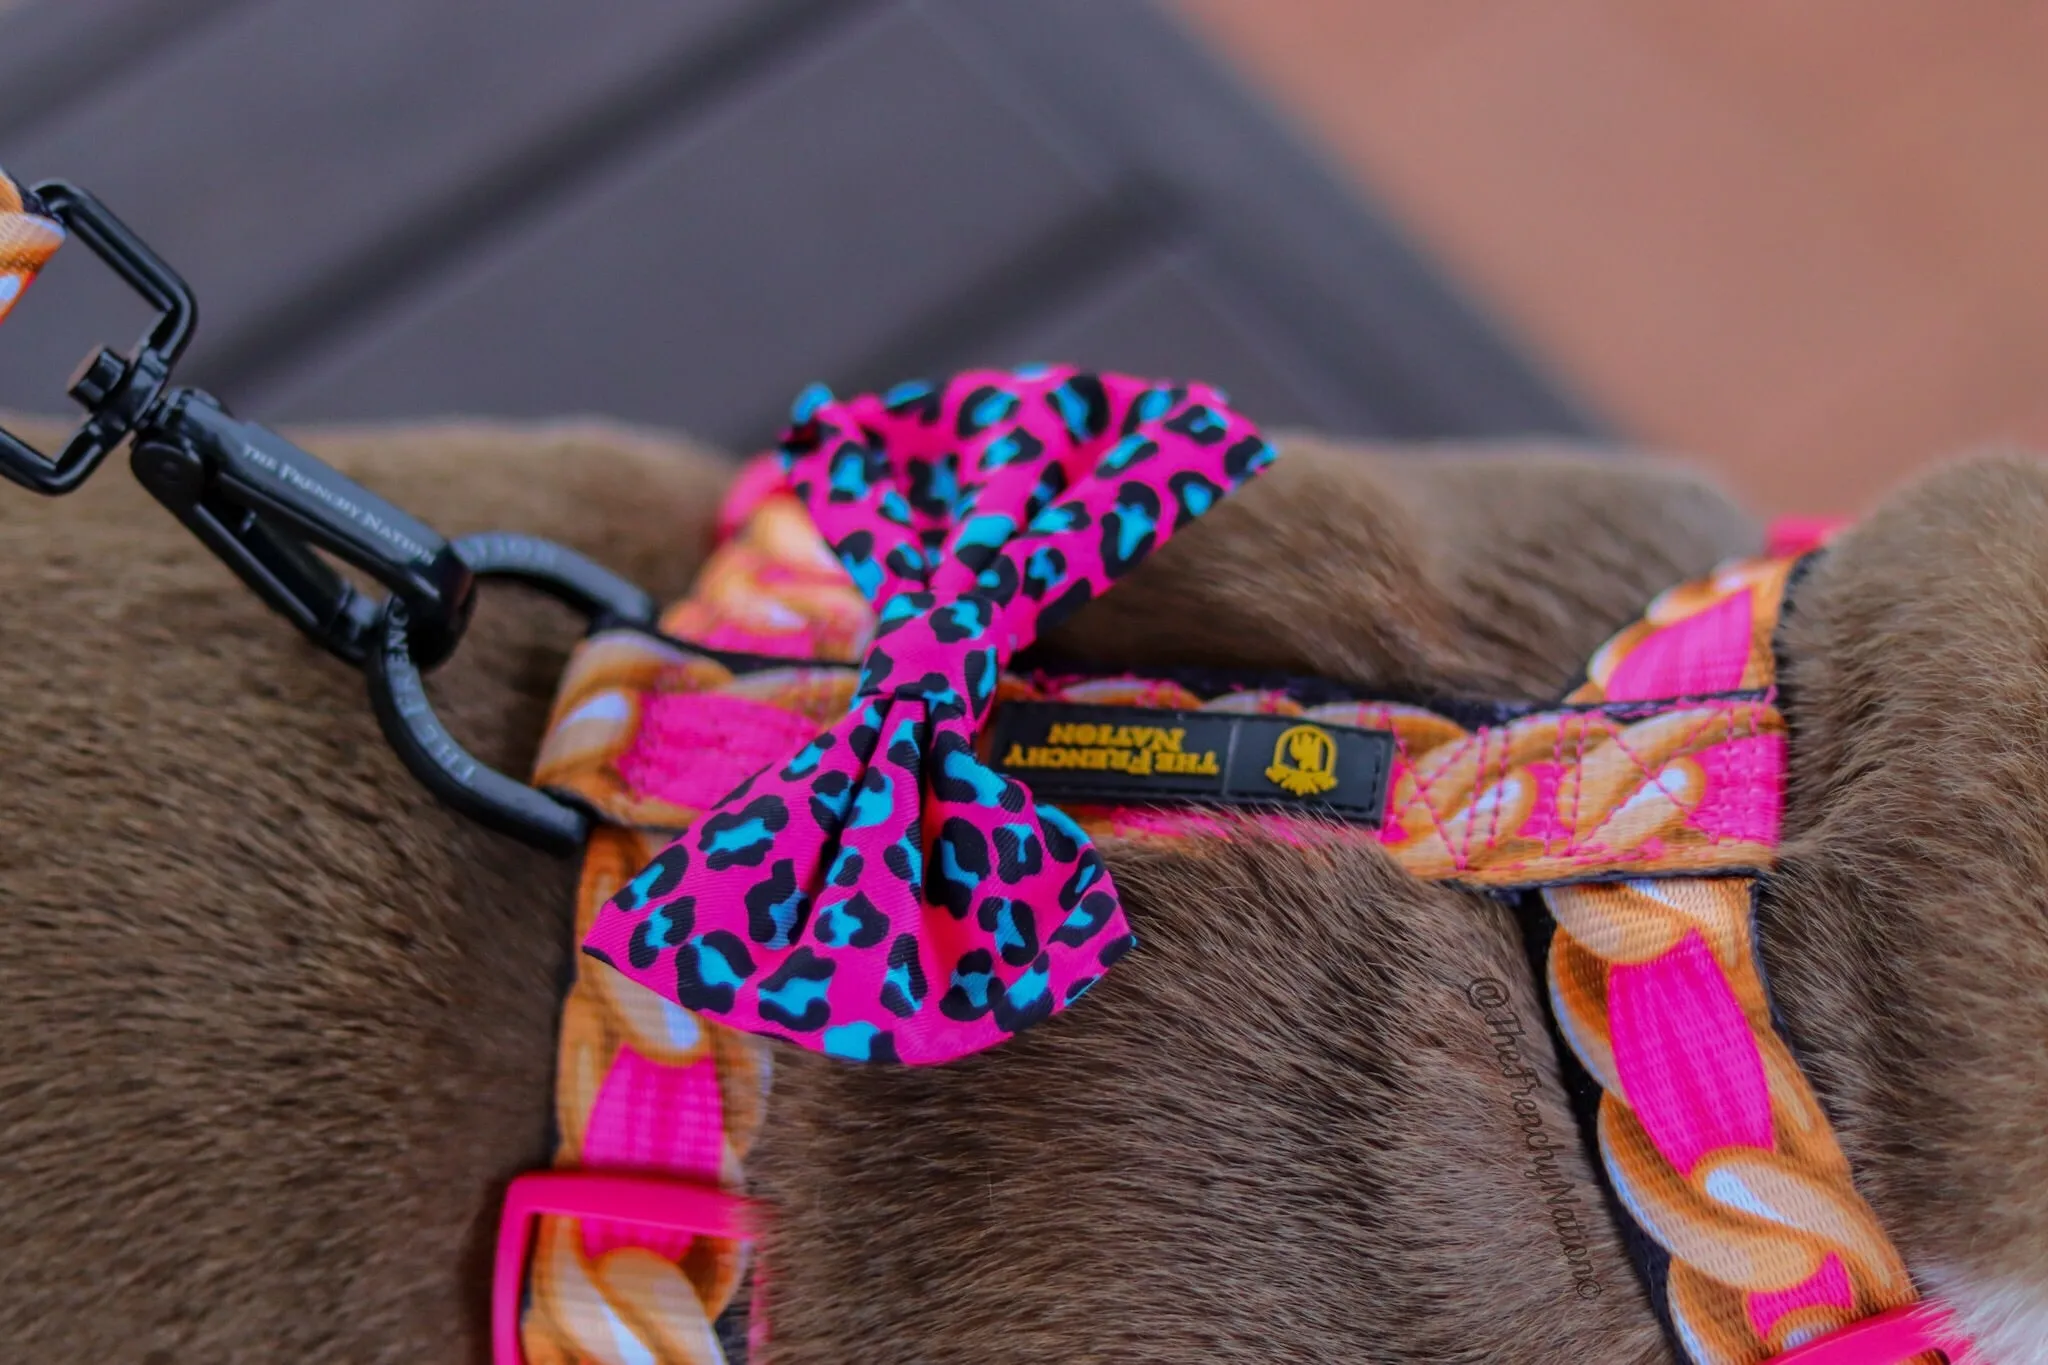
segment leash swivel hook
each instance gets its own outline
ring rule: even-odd
[[[647,594],[580,555],[537,538],[504,533],[452,541],[266,427],[238,419],[207,392],[170,385],[170,372],[191,338],[198,312],[192,291],[166,263],[89,193],[61,181],[35,186],[36,205],[109,266],[159,313],[129,355],[102,346],[76,373],[68,391],[88,414],[52,459],[0,427],[0,476],[48,497],[74,492],[125,439],[137,479],[260,598],[326,651],[366,672],[381,727],[407,769],[447,803],[480,823],[551,851],[570,852],[581,845],[592,817],[581,808],[495,771],[463,750],[432,713],[422,676],[451,657],[470,621],[480,577],[517,579],[581,610],[594,624],[651,624],[656,609]],[[360,588],[322,556],[330,556],[389,590],[382,599]]]
[[[170,369],[188,344],[196,321],[196,301],[186,284],[120,221],[83,190],[62,182],[47,182],[35,188],[37,208],[62,224],[70,236],[82,242],[157,310],[158,315],[128,358],[103,348],[74,375],[69,392],[89,411],[86,419],[51,459],[12,434],[0,428],[0,475],[30,490],[50,497],[76,490],[123,439],[143,425],[164,394]]]
[[[360,666],[367,658],[380,605],[314,552],[323,551],[383,585],[408,606],[416,654],[426,668],[446,660],[459,640],[474,604],[474,578],[447,542],[430,528],[267,429],[235,418],[216,399],[195,389],[171,387],[169,374],[193,333],[197,311],[193,292],[169,266],[89,193],[55,181],[34,189],[42,207],[158,310],[158,317],[128,356],[103,346],[75,374],[68,392],[88,413],[53,461],[45,459],[17,438],[0,433],[0,472],[31,490],[56,497],[76,490],[123,440],[132,440],[131,465],[140,482],[269,605],[336,657]]]

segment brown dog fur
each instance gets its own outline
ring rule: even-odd
[[[1764,956],[1779,1008],[1836,1123],[1860,1184],[1918,1276],[1959,1307],[1993,1365],[2048,1363],[2048,818],[2048,464],[2006,455],[1938,472],[1845,536],[1798,589],[1782,636],[1794,737],[1791,800],[1782,864],[1758,907]]]
[[[0,954],[0,1011],[16,1040],[0,1071],[10,1242],[0,1253],[0,1336],[23,1357],[125,1361],[458,1361],[477,1358],[495,1190],[544,1153],[554,995],[564,960],[569,871],[441,812],[389,758],[349,673],[294,637],[115,470],[62,504],[0,495],[0,695],[11,725],[0,763],[0,900],[15,927]],[[783,1053],[758,1181],[772,1202],[774,1361],[1665,1359],[1572,1137],[1513,921],[1494,903],[1412,883],[1370,850],[1293,850],[1246,838],[1184,856],[1119,844],[1107,850],[1146,943],[1078,1009],[993,1054],[929,1072],[862,1070]],[[2048,588],[2028,540],[2048,523],[2048,473],[2012,460],[1936,479],[1855,534],[1803,585],[1789,635],[1797,780],[1788,859],[1762,920],[1777,993],[1876,1204],[1915,1264],[1989,1319],[2048,1277],[2037,1056],[2048,999],[2047,835],[2024,794],[2039,792]],[[1252,664],[1319,672],[1369,686],[1545,697],[1652,592],[1754,538],[1723,498],[1680,475],[1530,451],[1406,462],[1291,441],[1281,464],[1064,630],[1060,645],[1104,658]],[[497,524],[553,535],[673,594],[694,568],[720,467],[689,449],[609,431],[443,430],[319,440],[314,447],[452,531]],[[573,622],[501,592],[437,692],[454,729],[499,764],[523,763]],[[1481,978],[1505,983],[1563,1173],[1583,1207],[1599,1294],[1581,1298],[1527,1164],[1497,1046],[1464,993]]]
[[[405,776],[378,734],[361,680],[269,614],[114,462],[77,495],[56,502],[0,491],[0,914],[0,1013],[8,1043],[0,1068],[1,1338],[8,1360],[170,1365],[205,1362],[459,1362],[479,1359],[497,1193],[511,1174],[545,1160],[556,1006],[567,953],[573,868],[467,825]],[[680,593],[699,559],[726,464],[675,444],[604,428],[521,431],[463,428],[330,437],[312,446],[451,532],[517,526],[587,550],[661,593]],[[486,589],[471,643],[431,688],[451,728],[487,759],[520,771],[529,759],[576,622],[559,609],[507,589]]]

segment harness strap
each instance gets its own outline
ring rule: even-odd
[[[4,172],[0,172],[0,321],[3,321],[46,263],[66,239],[64,229],[44,212],[33,196],[20,189]]]
[[[991,711],[1026,702],[1206,715],[1274,715],[1391,734],[1395,757],[1378,821],[1247,815],[1284,839],[1373,839],[1418,877],[1495,890],[1534,888],[1557,922],[1547,961],[1558,1030],[1599,1088],[1596,1133],[1605,1174],[1652,1255],[1643,1267],[1652,1296],[1692,1365],[1753,1365],[1773,1359],[1900,1365],[1929,1350],[1961,1351],[1941,1309],[1919,1303],[1901,1261],[1857,1192],[1822,1110],[1773,1024],[1750,932],[1750,894],[1778,844],[1786,732],[1776,701],[1772,638],[1795,559],[1786,556],[1725,566],[1706,581],[1670,590],[1598,652],[1565,704],[1536,710],[1434,707],[1331,695],[1329,684],[1234,686],[1223,680],[1004,674]],[[646,849],[655,831],[691,828],[735,786],[854,705],[861,682],[852,663],[875,627],[875,611],[826,549],[799,495],[758,464],[737,483],[724,520],[730,535],[658,633],[616,629],[584,644],[559,702],[536,781],[574,793]],[[1064,811],[1086,834],[1181,840],[1223,832],[1218,814],[1170,806],[1069,804]],[[579,965],[579,983],[612,972],[594,960]],[[613,1010],[636,992],[606,995]]]
[[[572,1200],[541,1204],[528,1251],[523,1209],[508,1208],[500,1244],[495,1360],[501,1365],[571,1365],[586,1361],[641,1361],[659,1365],[723,1365],[725,1356],[713,1326],[732,1301],[748,1270],[748,1243],[729,1227],[689,1219],[649,1220],[668,1184],[681,1196],[696,1191],[743,1193],[742,1162],[760,1130],[771,1066],[765,1041],[694,1016],[580,955],[562,1009],[557,1051],[554,1167],[579,1177],[569,1191],[605,1178],[640,1177],[634,1195],[579,1215]],[[608,823],[591,836],[577,893],[576,931],[586,933],[601,906],[660,848],[659,833]],[[606,659],[585,652],[561,693],[572,712],[589,700]],[[549,736],[559,755],[562,711]]]
[[[1914,1303],[1918,1297],[1903,1263],[1860,1193],[1823,1110],[1773,1019],[1752,933],[1753,876],[1546,885],[1540,896],[1557,924],[1548,949],[1548,984],[1557,1030],[1600,1090],[1595,1131],[1605,1173],[1622,1209],[1660,1253],[1644,1268],[1653,1296],[1694,1365],[1748,1365],[1821,1340],[1852,1324]],[[1583,703],[1738,688],[1770,690],[1775,680],[1774,632],[1797,559],[1778,558],[1725,567],[1707,581],[1671,590],[1600,651],[1572,700]],[[1783,741],[1770,750],[1725,751],[1720,761],[1746,770],[1719,784],[1707,776],[1683,800],[1701,803],[1738,798],[1726,817],[1774,844],[1778,819],[1776,793],[1783,787]]]

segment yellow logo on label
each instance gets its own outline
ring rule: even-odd
[[[1271,764],[1263,773],[1268,780],[1295,796],[1304,797],[1328,792],[1339,784],[1335,773],[1337,750],[1336,740],[1326,731],[1313,725],[1297,725],[1286,730],[1278,737]]]

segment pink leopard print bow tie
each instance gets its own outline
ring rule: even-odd
[[[978,758],[973,747],[1003,667],[1044,628],[1092,599],[1178,530],[1272,461],[1273,450],[1214,390],[1057,369],[965,373],[941,389],[918,383],[840,403],[816,387],[800,399],[778,454],[787,481],[854,582],[878,610],[851,712],[779,768],[762,770],[706,814],[600,911],[584,949],[670,1000],[742,1028],[850,1059],[937,1063],[988,1047],[1074,1001],[1134,942],[1110,877],[1087,836],[1069,817]]]

